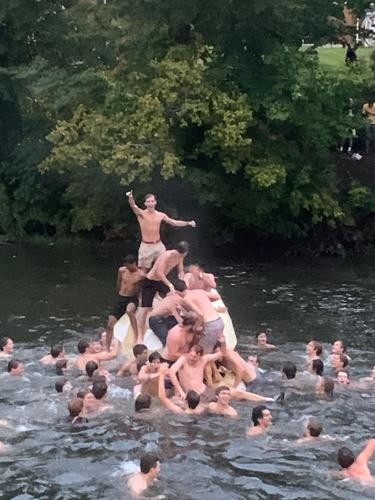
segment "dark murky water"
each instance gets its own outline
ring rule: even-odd
[[[49,246],[35,245],[0,247],[0,336],[11,336],[16,342],[15,357],[25,360],[26,372],[24,379],[12,380],[4,373],[6,362],[0,359],[0,419],[9,419],[15,430],[0,429],[0,440],[12,445],[7,453],[0,455],[0,482],[1,498],[32,499],[102,499],[127,498],[126,477],[145,450],[158,452],[163,461],[160,481],[145,496],[173,499],[283,499],[330,499],[375,498],[375,490],[350,481],[342,481],[332,476],[337,449],[343,441],[358,452],[365,440],[374,435],[374,398],[371,390],[344,390],[337,393],[334,402],[317,400],[313,394],[291,395],[284,404],[270,403],[275,425],[266,438],[254,440],[245,439],[245,430],[249,426],[252,404],[234,403],[241,416],[236,421],[212,416],[195,419],[156,412],[151,419],[134,417],[132,399],[125,379],[111,388],[109,397],[115,408],[114,414],[102,416],[85,427],[72,429],[58,420],[66,414],[66,396],[57,395],[52,387],[56,378],[52,369],[42,368],[37,361],[56,341],[64,341],[68,353],[75,353],[76,342],[93,329],[104,324],[106,315],[113,302],[116,272],[121,259],[121,250],[80,244],[76,246]],[[375,324],[374,309],[375,270],[371,261],[340,261],[325,260],[317,262],[287,263],[229,267],[217,265],[215,269],[222,293],[229,308],[236,328],[241,352],[247,355],[251,336],[261,329],[267,329],[273,342],[279,345],[281,350],[261,356],[261,366],[267,370],[278,371],[284,360],[290,359],[303,369],[305,343],[312,338],[328,344],[337,338],[344,338],[350,346],[352,379],[368,376],[375,362],[374,335]],[[302,433],[304,420],[312,414],[324,423],[324,431],[338,440],[314,446],[296,446],[295,441]],[[274,385],[264,388],[266,394],[275,395],[278,390]]]

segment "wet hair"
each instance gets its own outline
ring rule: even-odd
[[[257,405],[259,406],[255,406],[252,411],[252,418],[254,426],[258,426],[259,424],[259,418],[260,420],[263,416],[263,411],[268,409],[266,406],[262,405]]]
[[[63,392],[63,388],[64,386],[68,381],[68,379],[66,378],[60,378],[55,382],[55,386],[56,392],[61,393]]]
[[[107,381],[105,376],[104,375],[96,374],[92,377],[91,381],[93,385],[96,384],[100,383],[104,383],[107,384]]]
[[[147,394],[141,394],[136,398],[135,403],[135,411],[138,412],[144,409],[146,409],[150,408],[151,404],[151,396]]]
[[[161,356],[159,352],[156,351],[150,354],[148,359],[149,363],[151,363],[155,360],[159,359],[160,361],[161,357]]]
[[[191,311],[185,313],[182,315],[182,325],[187,326],[193,326],[196,324],[197,320],[197,316],[195,312]]]
[[[318,342],[313,340],[314,341],[311,341],[314,347],[315,352],[317,356],[319,356],[321,355],[323,351],[323,347],[321,343]]]
[[[189,245],[187,241],[180,241],[175,247],[175,251],[176,249],[178,253],[183,254],[188,253],[189,251]]]
[[[319,359],[314,359],[312,362],[312,369],[316,375],[322,376],[323,374],[324,369],[324,365],[322,361]]]
[[[89,393],[91,391],[87,388],[82,388],[84,389],[80,389],[77,393],[76,397],[82,399],[86,396],[85,395]]]
[[[156,455],[152,454],[146,454],[141,457],[140,462],[140,469],[143,474],[146,474],[150,472],[150,470],[156,467],[158,462],[159,462],[159,458]]]
[[[77,417],[82,410],[84,404],[83,399],[79,398],[74,398],[68,402],[68,410],[71,416],[73,417]]]
[[[341,344],[341,348],[342,346],[343,353],[345,353],[347,349],[347,347],[346,343],[342,340],[341,339],[337,339],[336,342],[340,342]]]
[[[148,349],[146,345],[142,344],[136,344],[133,348],[133,353],[134,357],[136,357],[144,353],[144,351],[147,351]]]
[[[8,373],[10,373],[13,369],[17,369],[20,363],[21,365],[22,363],[23,362],[17,359],[13,359],[8,362],[7,369]]]
[[[60,376],[64,374],[63,369],[65,368],[66,370],[67,366],[67,360],[65,359],[60,359],[58,360],[57,360],[55,365],[56,373],[56,374]]]
[[[144,198],[144,202],[145,202],[149,199],[147,198],[154,197],[157,202],[157,198],[154,194],[150,193],[147,193],[149,194],[146,194]]]
[[[337,377],[338,377],[340,373],[346,374],[349,381],[349,378],[350,380],[349,373],[347,370],[341,369],[337,372]]]
[[[85,366],[85,370],[88,376],[89,377],[91,378],[96,370],[97,370],[99,366],[98,365],[95,361],[88,361]]]
[[[311,436],[314,437],[318,437],[321,433],[323,429],[323,425],[316,420],[315,419],[311,419],[308,424],[307,427]]]
[[[186,399],[188,406],[190,409],[194,409],[199,405],[200,401],[200,394],[193,390],[190,390],[187,392]]]
[[[197,354],[202,355],[203,355],[204,351],[204,349],[200,344],[197,344],[193,345],[190,349],[190,351],[194,350]]]
[[[267,333],[263,331],[259,332],[258,332],[255,337],[257,339],[258,339],[260,335],[264,334],[268,337]]]
[[[353,452],[348,448],[346,447],[341,447],[338,451],[337,458],[338,464],[343,468],[347,468],[351,466],[354,463],[355,459]]]
[[[90,345],[89,341],[86,339],[81,339],[78,344],[77,347],[78,351],[80,354],[84,354],[87,349]]]
[[[173,285],[176,291],[180,292],[184,292],[187,288],[185,281],[178,279],[174,281]]]
[[[217,396],[221,393],[219,392],[226,391],[230,391],[229,387],[224,385],[217,387],[215,391],[215,395]]]
[[[0,351],[3,351],[5,347],[9,340],[11,340],[10,337],[4,337],[0,339]]]
[[[137,263],[137,260],[135,256],[131,254],[125,256],[124,262],[125,266],[127,264],[132,264]]]
[[[63,345],[53,345],[55,346],[51,347],[50,353],[53,358],[57,358],[64,350],[64,349]]]
[[[97,400],[99,400],[101,399],[106,395],[108,387],[106,383],[100,382],[93,384],[91,391]]]
[[[201,269],[203,270],[201,271],[205,271],[205,265],[201,262],[193,262],[189,265],[191,266],[195,266]]]
[[[322,381],[324,393],[329,396],[333,398],[334,383],[333,379],[328,377],[324,377]]]
[[[349,363],[349,359],[347,355],[345,354],[340,354],[339,356],[341,364],[342,362],[343,368],[346,368],[347,367]]]
[[[297,370],[297,368],[295,364],[289,361],[288,361],[286,362],[285,362],[282,369],[282,373],[285,374],[285,375],[287,379],[291,379],[295,378]]]

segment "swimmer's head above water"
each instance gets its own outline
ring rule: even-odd
[[[141,394],[136,398],[135,403],[135,412],[139,412],[143,410],[149,409],[151,405],[151,396],[147,394]]]
[[[24,364],[21,360],[13,359],[8,363],[7,368],[8,373],[12,376],[19,376],[23,375],[24,371]]]
[[[0,339],[0,351],[1,351],[5,354],[10,354],[12,353],[14,348],[14,344],[13,340],[9,337],[4,337]]]
[[[196,391],[190,390],[189,390],[186,395],[186,400],[187,404],[190,409],[194,409],[199,405],[200,401],[200,395]]]
[[[286,362],[285,362],[282,369],[282,373],[288,380],[290,379],[294,379],[296,376],[297,368],[295,364],[289,361],[288,361]]]
[[[266,428],[267,428],[271,425],[272,421],[272,415],[270,411],[266,406],[262,405],[257,405],[259,406],[254,407],[252,413],[252,417],[253,423],[255,427],[260,426]]]

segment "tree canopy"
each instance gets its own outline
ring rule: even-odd
[[[301,50],[302,39],[318,46],[345,31],[342,2],[287,0],[220,0],[120,0],[70,0],[62,1],[15,0],[0,4],[0,132],[0,230],[8,235],[39,231],[63,233],[95,230],[122,233],[130,223],[124,214],[126,187],[131,186],[143,193],[150,186],[162,190],[166,180],[177,179],[192,199],[222,215],[213,222],[220,228],[220,219],[234,230],[251,228],[288,237],[308,234],[317,225],[353,224],[359,201],[349,193],[343,198],[339,192],[332,152],[354,123],[348,112],[348,98],[363,100],[374,88],[372,70],[359,64],[335,75],[320,66],[316,49]],[[363,1],[349,2],[354,9],[363,9]],[[181,212],[187,208],[171,198]]]

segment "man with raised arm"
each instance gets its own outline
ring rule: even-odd
[[[344,470],[340,472],[342,476],[363,481],[374,481],[374,480],[368,467],[368,463],[375,451],[375,438],[371,438],[367,443],[365,447],[356,458],[351,450],[346,447],[342,447],[339,449],[337,459],[338,463]]]
[[[166,214],[155,209],[157,202],[155,194],[147,194],[145,197],[145,209],[139,208],[136,203],[131,190],[127,194],[130,206],[138,220],[140,227],[142,239],[139,250],[138,259],[138,266],[144,270],[145,272],[150,269],[156,260],[166,249],[160,238],[160,226],[162,222],[169,224],[176,227],[184,227],[188,226],[195,227],[195,221],[183,221],[172,219]]]

